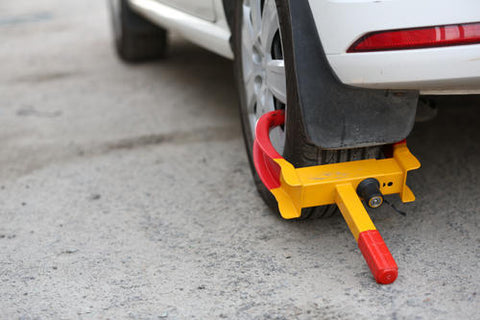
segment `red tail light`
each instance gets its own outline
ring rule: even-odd
[[[472,44],[476,43],[480,43],[480,23],[471,23],[467,24],[460,24],[410,29],[373,32],[364,36],[354,43],[346,52],[360,52],[377,51],[392,50],[413,49],[435,47]]]

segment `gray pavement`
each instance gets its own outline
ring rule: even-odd
[[[230,62],[175,37],[166,61],[128,66],[116,60],[111,46],[109,24],[104,1],[17,0],[0,2],[0,319],[443,319],[480,319],[480,245],[479,224],[480,187],[479,102],[444,101],[434,122],[418,123],[408,143],[424,166],[408,180],[419,201],[408,205],[396,204],[409,214],[405,218],[385,206],[371,215],[394,255],[401,271],[394,285],[378,286],[372,277],[341,217],[303,222],[286,222],[274,216],[259,198],[252,183],[240,131]]]

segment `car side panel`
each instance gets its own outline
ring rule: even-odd
[[[216,19],[213,0],[156,0],[159,2],[168,5],[185,12],[191,14],[195,16],[212,22]]]
[[[176,31],[186,38],[194,43],[229,59],[233,59],[233,53],[230,44],[230,39],[231,33],[224,15],[222,1],[216,1],[213,3],[215,12],[218,13],[215,21],[208,21],[168,5],[161,3],[156,0],[128,0],[133,9],[151,21],[167,29]]]

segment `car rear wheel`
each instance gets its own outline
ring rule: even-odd
[[[109,5],[112,22],[115,45],[117,53],[121,59],[127,62],[136,62],[164,58],[166,53],[168,43],[166,30],[157,26],[144,18],[132,10],[127,0],[109,0]]]
[[[295,86],[286,84],[296,80],[292,59],[292,53],[284,50],[292,40],[288,36],[292,34],[287,30],[289,26],[287,19],[289,13],[285,0],[243,0],[237,2],[235,10],[234,41],[236,82],[240,98],[240,109],[243,132],[252,171],[258,191],[268,205],[278,211],[277,204],[273,196],[263,184],[256,173],[253,163],[252,152],[256,123],[262,115],[273,110],[284,109],[286,113],[286,121],[284,126],[272,130],[270,136],[273,144],[277,151],[293,164],[298,167],[379,157],[380,149],[376,147],[341,150],[323,150],[309,143],[304,134],[302,117],[299,116],[298,93]],[[303,209],[301,219],[329,216],[335,212],[335,206],[326,206],[322,207]]]

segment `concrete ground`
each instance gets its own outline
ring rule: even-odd
[[[230,62],[176,38],[166,61],[128,66],[114,58],[105,1],[18,0],[0,3],[0,319],[8,319],[462,319],[480,319],[480,241],[479,228],[480,185],[479,104],[445,100],[435,121],[418,124],[408,142],[424,166],[408,180],[419,200],[409,205],[396,204],[409,214],[405,218],[386,206],[371,214],[394,255],[401,271],[394,285],[377,286],[341,217],[303,222],[283,222],[265,206],[254,189],[241,136]]]

